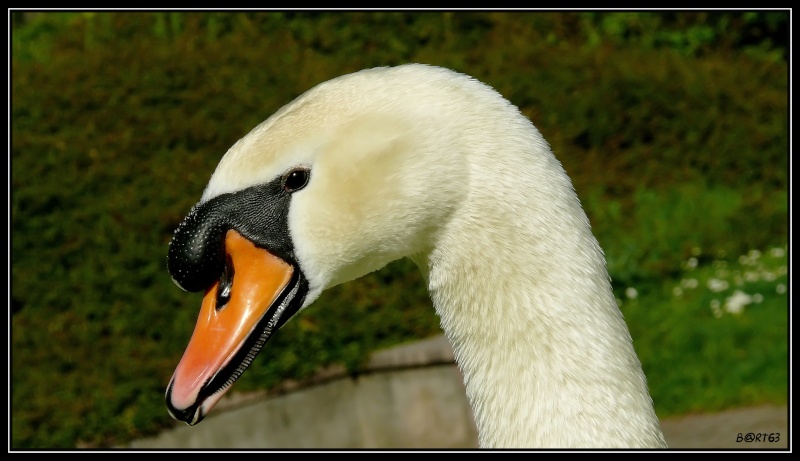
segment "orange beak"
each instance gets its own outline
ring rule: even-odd
[[[280,317],[285,313],[286,305],[291,299],[286,295],[295,271],[291,265],[254,244],[234,230],[228,230],[224,240],[228,259],[225,274],[206,291],[197,323],[186,350],[173,375],[167,390],[166,398],[169,411],[173,417],[193,425],[201,421],[247,367],[268,338],[286,319]]]

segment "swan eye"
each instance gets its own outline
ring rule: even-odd
[[[288,172],[284,177],[283,182],[283,187],[286,192],[292,193],[305,187],[310,179],[310,171],[306,168],[298,168]]]

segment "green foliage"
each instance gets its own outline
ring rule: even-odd
[[[709,318],[708,299],[700,296],[660,302],[663,286],[673,286],[683,263],[698,247],[700,268],[753,248],[784,247],[788,239],[787,15],[783,12],[670,13],[297,12],[12,12],[10,105],[11,209],[11,448],[110,446],[172,426],[163,403],[164,388],[189,338],[198,311],[199,295],[188,295],[174,287],[165,268],[166,249],[174,229],[198,198],[221,155],[240,137],[280,107],[316,83],[362,68],[415,61],[451,67],[488,82],[513,102],[539,127],[572,178],[607,257],[617,291],[636,285],[653,304],[646,309],[623,306],[652,385],[659,412],[710,409],[779,398],[785,366],[785,296],[767,296],[751,317]],[[236,390],[267,389],[288,378],[300,379],[331,363],[343,363],[354,372],[373,349],[434,335],[440,328],[417,271],[409,261],[400,261],[368,277],[332,289],[276,335],[236,386]],[[684,403],[677,398],[703,383],[707,392]],[[717,348],[681,366],[680,359],[701,347]],[[719,357],[735,347],[747,347],[734,364]],[[712,393],[733,372],[729,393]]]
[[[778,60],[787,58],[788,44],[787,26],[789,18],[788,11],[755,11],[732,14],[728,12],[700,11],[695,13],[677,12],[593,12],[581,13],[581,25],[588,45],[593,47],[610,42],[617,46],[634,46],[646,49],[667,48],[676,50],[685,56],[700,56],[719,49],[731,47],[740,49],[746,53],[756,53],[768,58]]]
[[[754,250],[742,253],[730,263],[723,259],[712,258],[709,264],[698,264],[705,255],[699,248],[681,264],[683,268],[671,284],[656,284],[650,281],[637,285],[642,295],[637,299],[628,299],[620,289],[621,308],[629,325],[636,349],[642,361],[657,411],[661,417],[683,413],[721,410],[734,405],[747,405],[767,403],[786,404],[788,392],[788,284],[786,247],[774,247],[764,253]],[[651,311],[661,312],[656,317]]]
[[[708,263],[714,255],[729,255],[742,254],[753,248],[764,248],[788,239],[786,221],[788,214],[788,195],[782,190],[764,192],[759,185],[736,188],[706,185],[702,183],[676,183],[667,188],[637,188],[631,196],[629,206],[624,200],[604,197],[600,191],[590,194],[585,202],[586,209],[594,210],[595,233],[602,247],[616,249],[613,253],[607,252],[607,265],[616,285],[627,286],[646,280],[656,280],[677,275],[683,262],[699,249],[704,253],[703,262]],[[736,239],[724,237],[736,234]]]

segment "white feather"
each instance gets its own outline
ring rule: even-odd
[[[292,196],[288,225],[302,269],[311,286],[304,308],[328,287],[362,276],[400,257],[412,257],[426,276],[433,303],[461,367],[483,447],[664,447],[665,443],[629,332],[613,296],[604,258],[566,173],[539,132],[518,110],[490,87],[464,75],[442,68],[417,64],[365,70],[323,83],[290,103],[233,146],[218,165],[202,200],[274,179],[297,164],[311,167],[309,186]]]

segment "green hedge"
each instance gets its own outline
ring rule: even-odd
[[[11,341],[11,448],[60,448],[113,445],[172,426],[163,404],[164,389],[192,331],[200,295],[188,295],[175,288],[165,268],[166,247],[177,224],[199,197],[219,158],[235,141],[285,103],[317,83],[360,68],[416,61],[451,67],[492,84],[534,121],[570,174],[607,255],[615,287],[621,290],[633,283],[670,279],[696,246],[709,258],[786,244],[788,208],[787,12],[678,13],[284,12],[192,13],[187,12],[67,13],[13,12],[11,44]],[[275,337],[236,386],[238,390],[268,388],[284,379],[306,377],[323,365],[339,361],[354,370],[372,349],[439,333],[438,322],[413,264],[402,260],[367,278],[333,289]]]

